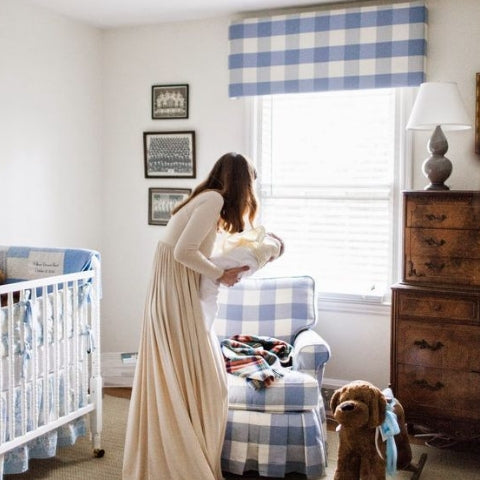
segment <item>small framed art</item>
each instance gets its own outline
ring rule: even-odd
[[[181,84],[179,85],[152,85],[152,92],[151,100],[152,104],[152,119],[183,119],[188,118],[189,106],[189,88],[188,84]]]
[[[171,216],[171,212],[176,205],[186,199],[191,192],[191,189],[159,188],[149,188],[148,215],[148,225],[166,225]]]
[[[180,131],[178,132],[144,132],[143,136],[144,146],[144,165],[146,178],[195,178],[196,174],[195,151],[195,131]]]

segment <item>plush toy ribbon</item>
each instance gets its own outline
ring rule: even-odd
[[[386,467],[388,475],[395,475],[397,462],[397,449],[394,436],[401,432],[399,427],[397,417],[393,410],[393,406],[395,405],[396,401],[394,397],[385,395],[387,398],[387,403],[385,419],[383,423],[376,430],[376,444],[377,452],[382,459],[383,457],[378,446],[378,438],[381,434],[382,440],[386,442]]]

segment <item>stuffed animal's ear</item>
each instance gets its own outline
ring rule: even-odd
[[[385,418],[386,410],[386,400],[384,396],[380,390],[374,387],[371,390],[371,395],[369,407],[369,427],[374,428],[380,425],[384,422]]]
[[[336,390],[332,396],[330,402],[330,407],[332,412],[334,413],[339,402],[341,392],[340,388],[339,390]]]

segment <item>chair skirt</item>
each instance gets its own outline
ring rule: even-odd
[[[226,435],[222,453],[222,470],[228,472],[239,475],[249,471],[257,471],[260,476],[271,477],[283,477],[289,473],[295,472],[306,475],[310,479],[315,479],[325,475],[325,468],[327,464],[326,429],[323,404],[321,408],[308,411],[273,413],[243,410],[229,410]]]

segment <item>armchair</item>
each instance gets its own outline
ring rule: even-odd
[[[224,471],[240,475],[251,469],[266,477],[282,477],[291,472],[301,473],[312,479],[324,475],[327,458],[326,439],[326,418],[321,389],[325,365],[331,355],[329,345],[312,329],[316,322],[316,307],[314,281],[311,277],[246,278],[233,287],[220,289],[217,315],[214,325],[214,329],[220,341],[237,334],[270,336],[287,342],[295,346],[291,370],[282,378],[276,380],[271,387],[256,390],[248,385],[246,380],[228,373],[229,409],[226,435],[222,453],[222,467]]]

